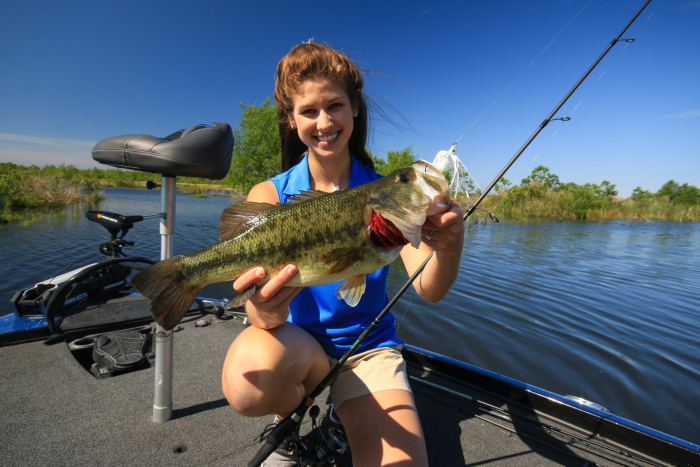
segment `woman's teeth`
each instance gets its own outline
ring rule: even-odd
[[[338,137],[338,133],[335,133],[335,134],[327,136],[317,136],[318,140],[322,142],[328,142],[333,140]]]

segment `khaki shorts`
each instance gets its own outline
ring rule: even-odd
[[[365,395],[386,390],[397,389],[404,390],[412,393],[408,379],[405,362],[401,354],[402,345],[390,347],[382,347],[351,356],[341,368],[331,384],[331,397],[336,410],[344,401]],[[339,361],[328,356],[332,368]]]

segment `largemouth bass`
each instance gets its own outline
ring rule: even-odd
[[[288,203],[275,205],[250,202],[231,205],[222,212],[219,229],[220,241],[198,252],[174,257],[160,262],[137,274],[130,282],[140,293],[151,300],[151,312],[156,322],[166,329],[171,329],[178,324],[202,288],[207,284],[234,280],[251,269],[262,265],[268,273],[260,284],[265,282],[288,264],[295,264],[299,272],[286,286],[292,287],[321,285],[343,280],[336,290],[336,296],[351,306],[356,306],[365,290],[365,275],[383,267],[396,259],[404,245],[410,244],[417,249],[421,241],[421,228],[427,216],[449,209],[448,184],[441,172],[425,161],[419,161],[406,168],[397,170],[385,177],[347,190],[330,193],[312,191],[302,192]]]

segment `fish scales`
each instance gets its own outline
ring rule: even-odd
[[[355,306],[364,292],[365,276],[392,262],[407,242],[416,247],[420,242],[420,230],[428,211],[446,208],[447,184],[443,175],[427,163],[421,161],[408,168],[400,169],[384,178],[344,191],[331,193],[303,192],[295,200],[283,205],[271,205],[259,203],[244,203],[228,207],[222,215],[220,233],[221,241],[198,252],[179,256],[160,262],[135,276],[131,281],[136,289],[151,300],[151,311],[157,322],[167,329],[175,327],[205,284],[234,280],[250,269],[262,266],[268,273],[262,284],[289,263],[297,265],[298,272],[286,286],[294,287],[319,285],[344,280],[337,292],[350,306]],[[373,213],[393,231],[402,234],[382,238],[381,244],[371,238],[382,234],[369,223]]]
[[[303,286],[325,275],[330,266],[322,265],[318,260],[323,253],[338,248],[352,246],[363,247],[361,233],[365,226],[363,206],[367,204],[366,193],[345,191],[293,204],[276,206],[259,214],[244,224],[238,235],[202,250],[197,257],[186,255],[183,261],[183,271],[193,284],[209,279],[217,281],[232,279],[253,267],[260,266],[275,272],[286,264],[295,263],[299,269],[299,277],[294,281]],[[229,258],[233,252],[237,253],[230,261],[222,262],[223,258]]]

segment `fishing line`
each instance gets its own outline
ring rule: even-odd
[[[546,51],[570,26],[587,8],[593,0],[590,0],[569,22],[550,42],[549,44],[542,49],[539,53],[516,77],[484,111],[464,132],[455,142],[459,142],[478,122],[508,91],[512,86],[518,82],[525,73]]]
[[[627,49],[635,40],[634,38],[628,38],[624,39],[619,39],[618,42],[624,41],[625,43],[621,50],[617,53],[607,65],[598,78],[592,85],[588,87],[581,98],[575,106],[567,115],[573,116],[586,99],[587,100],[597,87],[607,73],[615,68],[620,58]],[[532,164],[544,151],[562,128],[560,124],[557,129],[539,150],[532,159]],[[643,23],[639,27],[635,34],[635,38],[640,36],[644,27],[664,1],[662,0],[654,9]],[[519,176],[519,178],[523,176],[527,169],[524,169]],[[495,209],[501,203],[500,199],[497,204],[491,209]]]
[[[501,93],[477,118],[457,139],[454,144],[455,145],[481,120],[509,90],[513,86],[517,83],[532,65],[546,52],[548,48],[554,44],[557,40],[589,6],[593,0],[590,0],[569,22],[539,53],[516,77]],[[459,163],[463,165],[465,174],[476,184],[478,193],[482,191],[480,186],[476,180],[460,160]],[[470,198],[469,191],[465,189],[468,199]],[[459,171],[459,169],[455,168],[455,176]]]

